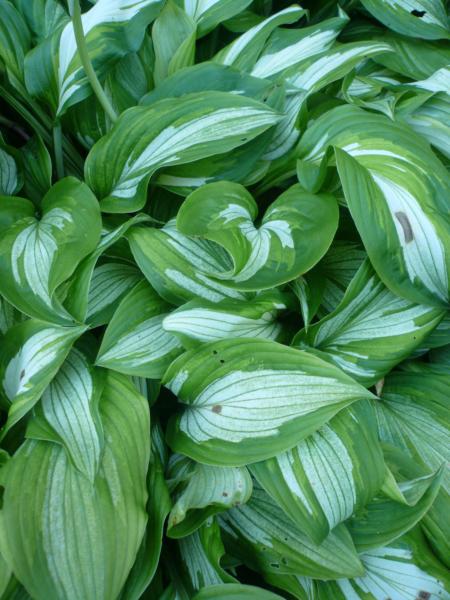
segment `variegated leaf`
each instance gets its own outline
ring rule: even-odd
[[[412,534],[404,537],[392,544],[369,551],[360,556],[366,572],[364,576],[349,580],[343,579],[333,582],[317,582],[313,584],[314,591],[306,600],[366,600],[384,600],[388,598],[395,600],[450,600],[448,575],[443,567],[431,553],[423,537],[417,531]]]
[[[140,209],[145,203],[148,180],[160,167],[191,162],[217,154],[225,153],[253,139],[278,122],[281,117],[267,106],[251,99],[221,92],[205,92],[187,96],[182,103],[174,99],[167,99],[149,107],[135,107],[125,112],[117,121],[109,134],[101,139],[92,149],[85,164],[85,175],[88,183],[100,199],[102,209],[108,212],[128,212]]]
[[[281,341],[285,336],[282,324],[277,318],[279,313],[288,308],[289,301],[287,295],[277,292],[265,292],[252,299],[244,301],[227,299],[216,303],[205,300],[192,300],[169,314],[163,321],[164,330],[171,332],[178,337],[186,348],[193,347],[204,342],[210,342],[233,337],[259,337]]]
[[[338,524],[348,519],[359,508],[364,507],[380,488],[385,476],[385,464],[374,426],[374,409],[368,401],[361,401],[340,412],[329,423],[288,451],[264,462],[251,465],[250,470],[259,482],[293,521],[316,543],[321,543]]]
[[[112,246],[121,240],[128,230],[136,225],[150,221],[152,220],[148,215],[138,214],[133,217],[120,224],[116,227],[108,227],[102,230],[102,235],[100,240],[94,251],[81,261],[67,285],[66,296],[64,303],[65,307],[79,320],[85,322],[89,305],[89,296],[92,295],[91,284],[94,271],[100,257]]]
[[[71,462],[64,447],[58,443],[36,440],[25,440],[2,473],[2,484],[5,489],[2,508],[0,512],[1,548],[13,570],[33,598],[98,598],[104,600],[117,597],[133,563],[143,535],[147,518],[145,508],[147,496],[146,475],[150,453],[149,414],[147,402],[123,375],[108,373],[105,386],[99,405],[100,417],[105,434],[105,444],[98,473],[94,485]]]
[[[342,106],[329,111],[313,123],[302,138],[299,148],[300,159],[318,164],[329,145],[336,147],[337,165],[347,203],[373,265],[381,279],[393,292],[414,302],[446,307],[448,300],[450,247],[447,233],[448,211],[444,200],[450,188],[450,178],[445,169],[421,137],[416,135],[410,128],[390,121],[385,117],[350,106]]]
[[[27,88],[30,94],[46,100],[54,110],[57,116],[63,115],[69,107],[84,99],[92,93],[92,89],[84,71],[78,52],[73,26],[70,20],[63,29],[56,29],[52,36],[41,42],[26,58],[25,77]],[[129,52],[138,50],[144,36],[146,27],[158,14],[162,5],[162,0],[98,0],[95,5],[82,15],[82,22],[88,53],[98,76],[103,77],[114,62]]]
[[[4,396],[10,405],[7,420],[2,432],[2,436],[37,403],[45,389],[54,377],[69,352],[72,345],[78,337],[80,337],[87,327],[62,327],[31,319],[10,328],[2,341],[0,360],[0,379]]]
[[[106,262],[94,268],[90,284],[86,317],[86,322],[93,327],[108,323],[113,315],[119,303],[124,297],[142,278],[140,272],[134,265],[118,262]]]
[[[449,436],[448,415],[448,373],[429,373],[426,369],[418,366],[416,372],[395,372],[389,375],[385,380],[380,401],[376,403],[379,434],[381,440],[400,448],[417,462],[427,468],[429,473],[435,471],[443,464],[450,461],[450,454],[447,441]],[[450,474],[448,469],[443,480],[443,486],[450,494]]]
[[[0,243],[0,268],[2,272],[0,291],[12,304],[30,316],[66,325],[74,323],[75,319],[65,310],[55,292],[59,285],[69,278],[81,260],[95,248],[100,238],[101,221],[98,202],[88,187],[73,177],[68,177],[55,184],[42,200],[42,217],[38,220],[34,215],[35,210],[32,203],[26,200],[17,199],[15,221],[2,236]],[[7,217],[11,212],[11,208],[2,203],[0,213],[5,212]]]
[[[308,353],[286,347],[269,340],[255,340],[235,339],[205,344],[198,349],[186,352],[171,365],[164,376],[163,383],[187,406],[181,414],[172,418],[169,425],[168,440],[173,450],[209,464],[228,466],[242,465],[262,460],[292,447],[320,427],[342,409],[357,400],[373,396],[337,368]]]
[[[233,266],[219,273],[210,270],[209,274],[226,285],[237,289],[253,291],[270,288],[293,279],[311,268],[325,253],[332,241],[338,222],[338,210],[335,198],[328,194],[313,195],[306,192],[298,185],[291,186],[269,206],[259,227],[255,227],[254,222],[258,212],[258,207],[252,196],[242,185],[229,182],[216,182],[200,187],[185,200],[178,213],[176,222],[179,232],[195,238],[204,238],[222,246],[229,256]]]
[[[317,323],[298,333],[292,344],[302,348],[313,347],[319,351],[321,356],[330,360],[359,382],[368,387],[374,384],[395,366],[421,345],[445,314],[443,310],[413,303],[395,295],[381,282],[366,259],[350,284],[343,299],[333,312]]]
[[[207,240],[198,239],[189,237],[179,232],[173,218],[161,229],[145,227],[134,228],[127,236],[135,261],[147,279],[162,298],[171,304],[180,305],[187,301],[199,298],[215,303],[219,302],[227,298],[244,299],[245,295],[214,280],[210,274],[225,271],[231,268],[231,262],[229,257],[221,247]]]
[[[161,299],[146,281],[141,281],[128,292],[120,303],[108,325],[97,357],[96,364],[127,374],[150,378],[158,378],[162,376],[169,365],[182,351],[182,347],[177,338],[163,329],[163,321],[169,310],[169,306]]]
[[[41,401],[35,410],[27,430],[26,436],[32,439],[48,440],[62,444],[75,467],[93,483],[98,472],[103,445],[103,434],[98,411],[98,403],[103,387],[103,382],[99,372],[92,369],[86,358],[80,351],[73,349],[64,362],[55,377],[44,391]]]
[[[225,20],[230,18],[244,10],[251,2],[251,0],[177,0],[183,7],[186,13],[196,21],[198,36],[203,36]]]
[[[178,540],[177,545],[179,551],[181,571],[186,573],[185,578],[187,582],[187,586],[196,591],[200,590],[224,583],[235,583],[237,580],[221,567],[220,561],[225,552],[221,538],[221,533],[218,525],[215,520],[210,519],[197,530],[191,534]]]
[[[306,14],[305,10],[295,4],[268,17],[253,27],[252,27],[216,54],[213,60],[221,64],[234,66],[238,69],[245,71],[251,71],[267,39],[270,35],[278,26],[286,24],[291,24],[297,21]]]
[[[168,470],[169,486],[172,482],[174,500],[174,504],[168,519],[168,537],[183,537],[192,533],[209,517],[237,505],[246,503],[251,495],[253,486],[251,478],[246,467],[222,467],[205,465],[200,463],[193,463],[190,459],[174,454],[171,459]]]
[[[223,531],[223,537],[226,549],[249,566],[263,573],[303,575],[320,579],[351,577],[363,575],[364,570],[345,526],[341,525],[319,545],[312,543],[297,524],[286,516],[278,505],[266,492],[255,486],[252,497],[248,503],[230,510],[218,518]]]

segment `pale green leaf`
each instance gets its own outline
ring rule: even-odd
[[[217,585],[211,585],[204,588],[192,599],[194,600],[281,600],[280,596],[262,588],[239,584],[219,584]]]
[[[183,7],[186,13],[193,18],[197,25],[198,36],[203,36],[218,25],[222,23],[225,19],[229,19],[242,11],[250,4],[252,0],[177,0]]]

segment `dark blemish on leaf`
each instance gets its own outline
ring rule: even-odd
[[[420,591],[418,596],[418,600],[429,600],[431,597],[431,593],[430,593],[426,591]]]
[[[22,380],[24,378],[25,374],[25,370],[23,370],[20,372],[19,379],[20,380]]]
[[[284,557],[282,557],[281,561],[283,565],[287,565],[288,563],[287,559]]]
[[[279,569],[280,567],[279,563],[270,563],[270,566],[274,568]]]
[[[222,407],[219,405],[214,405],[212,408],[212,412],[217,413],[215,414],[220,414],[222,410]]]
[[[3,507],[3,499],[5,490],[4,486],[1,486],[0,484],[0,509],[4,508]]]
[[[211,352],[215,355],[217,355],[218,352],[216,351],[218,350],[214,350]]]
[[[394,213],[402,227],[406,243],[411,242],[414,238],[412,227],[407,215],[403,211],[399,211]]]
[[[410,14],[416,17],[423,17],[426,13],[426,11],[414,9],[415,10],[412,10]]]
[[[226,362],[222,359],[221,358],[219,362],[222,364],[223,364]]]
[[[228,497],[228,493],[224,491],[222,494],[223,497]]]

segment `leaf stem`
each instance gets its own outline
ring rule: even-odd
[[[83,28],[80,5],[79,0],[75,0],[69,3],[76,42],[78,51],[83,68],[93,90],[101,105],[112,122],[117,121],[117,115],[98,79],[91,62],[89,55]]]
[[[54,125],[53,130],[53,145],[55,161],[57,177],[60,179],[64,177],[64,165],[62,143],[62,132],[60,123],[59,122]]]

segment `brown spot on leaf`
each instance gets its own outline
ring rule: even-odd
[[[417,17],[423,17],[426,13],[426,11],[422,10],[413,9],[410,14]]]
[[[24,378],[25,374],[25,370],[24,369],[20,372],[19,379],[20,380],[22,380]]]
[[[224,491],[222,494],[223,497],[228,497],[228,493]]]
[[[431,593],[430,593],[426,591],[420,591],[418,596],[418,600],[429,600],[431,597]]]
[[[220,414],[222,410],[222,407],[219,405],[215,405],[212,407],[212,411],[217,414]]]
[[[406,243],[411,242],[414,238],[412,227],[407,215],[402,211],[398,211],[394,213],[396,217],[402,227]]]

